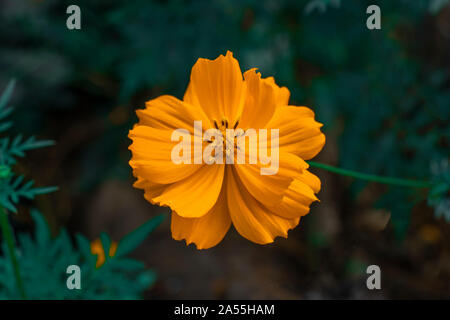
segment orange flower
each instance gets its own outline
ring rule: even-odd
[[[144,197],[153,204],[170,207],[172,211],[171,229],[173,238],[177,240],[185,239],[187,244],[195,243],[198,249],[206,249],[214,246],[222,240],[232,223],[242,236],[258,244],[272,243],[277,236],[287,237],[287,231],[297,225],[301,217],[308,213],[310,204],[317,199],[315,195],[320,189],[320,180],[307,170],[308,164],[304,161],[312,158],[324,147],[325,137],[320,130],[321,124],[315,121],[313,111],[306,107],[288,106],[290,93],[287,88],[277,86],[273,77],[263,78],[253,68],[242,74],[237,60],[230,51],[214,60],[200,58],[193,67],[189,84],[183,100],[167,95],[148,101],[145,109],[136,111],[140,122],[130,131],[132,158],[129,163],[137,180],[133,186],[145,190]],[[278,166],[276,174],[262,175],[260,170],[267,165],[260,160],[251,162],[251,148],[246,145],[244,150],[246,163],[202,163],[195,152],[189,154],[193,161],[176,163],[171,158],[172,151],[179,142],[171,140],[173,131],[182,128],[195,140],[196,136],[194,121],[201,121],[202,130],[217,128],[225,137],[227,129],[279,129]],[[203,150],[213,141],[205,139],[200,143]],[[225,158],[237,150],[227,147]],[[275,145],[273,137],[268,140],[268,146]]]
[[[105,254],[103,246],[101,240],[98,238],[91,242],[91,253],[98,256],[97,259],[96,266],[97,268],[101,267],[104,263],[106,259],[105,258]],[[109,254],[110,258],[114,256],[117,249],[117,242],[112,241],[110,247]]]

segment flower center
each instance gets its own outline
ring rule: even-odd
[[[222,133],[217,139],[212,139],[208,142],[212,143],[212,147],[222,146],[224,151],[223,150],[223,154],[226,158],[226,163],[233,163],[232,159],[233,159],[235,154],[235,150],[239,149],[236,142],[236,138],[240,136],[239,131],[236,132],[236,129],[239,123],[239,119],[235,122],[233,126],[230,126],[230,123],[227,118],[223,117],[221,121],[219,122],[213,118],[214,127]]]
[[[222,116],[222,120],[219,122],[215,119],[213,119],[213,121],[215,128],[225,133],[226,129],[232,128],[228,125],[230,124],[227,118],[223,117]],[[232,127],[233,129],[236,129],[239,123],[239,118]]]

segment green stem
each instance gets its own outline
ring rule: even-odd
[[[0,226],[5,240],[7,245],[12,264],[16,280],[16,284],[22,299],[27,299],[22,280],[20,273],[19,266],[16,255],[14,242],[13,231],[9,223],[8,218],[6,212],[4,208],[0,206]]]
[[[319,168],[335,173],[359,179],[375,182],[399,186],[421,188],[429,188],[431,185],[431,183],[427,181],[423,181],[404,179],[392,177],[388,177],[369,174],[362,173],[350,170],[340,168],[325,164],[312,161],[307,161],[310,166]]]

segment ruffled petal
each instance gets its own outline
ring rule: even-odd
[[[256,69],[250,69],[244,73],[244,78],[247,85],[247,90],[246,99],[242,115],[239,121],[239,128],[252,128],[257,129],[264,128],[264,126],[272,117],[277,105],[276,97],[276,89],[269,82],[262,80],[260,72],[256,73]]]
[[[287,237],[287,231],[295,227],[299,223],[299,218],[289,219],[285,219],[279,216],[273,214],[270,210],[265,207],[252,196],[241,183],[237,174],[231,170],[227,170],[227,198],[230,215],[234,226],[240,235],[249,240],[259,244],[265,244],[273,242],[274,238],[278,236]]]
[[[202,121],[202,129],[205,130],[211,128],[210,120],[199,106],[192,105],[186,102],[180,100],[172,96],[165,95],[146,102],[146,108],[135,111],[139,118],[139,124],[155,128],[172,130],[179,129],[186,129],[192,134],[194,134],[194,121]]]
[[[287,106],[289,104],[290,92],[288,88],[284,87],[279,87],[275,82],[275,81],[274,77],[267,77],[269,78],[264,78],[263,81],[264,81],[272,86],[276,96],[276,101],[277,107],[283,106]]]
[[[176,240],[186,240],[186,244],[195,243],[198,249],[208,249],[218,244],[223,238],[229,229],[231,224],[231,219],[228,211],[225,191],[223,189],[216,203],[208,213],[199,218],[185,218],[180,216],[176,213],[172,212],[171,228],[172,232],[172,237]]]
[[[171,141],[172,130],[158,129],[142,125],[136,125],[129,133],[129,137],[133,142],[129,148],[132,152],[132,158],[129,163],[136,175],[154,183],[163,184],[167,184],[179,181],[189,176],[198,170],[203,164],[194,164],[194,159],[191,159],[191,164],[180,163],[176,165],[172,160],[171,156],[172,150],[178,142]]]
[[[247,89],[246,99],[243,112],[239,123],[239,128],[253,128],[257,129],[264,128],[265,126],[272,117],[277,107],[287,105],[289,100],[290,94],[289,90],[285,87],[279,87],[275,82],[274,77],[261,78],[261,74],[254,68],[244,72],[244,77]]]
[[[205,165],[189,177],[173,184],[168,187],[157,197],[153,198],[154,202],[162,206],[168,206],[180,216],[187,218],[198,218],[204,216],[216,203],[222,188],[224,176],[224,171],[225,165]]]
[[[137,181],[133,184],[133,187],[144,190],[144,198],[151,203],[154,204],[153,198],[159,196],[165,189],[169,185],[161,184],[157,184],[140,177],[134,172],[132,173],[137,177]]]
[[[311,159],[319,153],[325,144],[325,136],[320,130],[321,124],[314,120],[314,114],[311,109],[304,107],[285,106],[277,108],[272,118],[267,125],[267,128],[279,129],[279,142],[280,150],[287,152],[291,152],[299,156],[305,160]]]
[[[310,206],[313,201],[318,201],[317,197],[314,194],[313,190],[309,186],[298,179],[294,179],[290,186],[286,191],[284,196],[280,204],[271,207],[272,212],[281,217],[288,219],[292,219],[300,217],[306,215],[310,210]]]
[[[307,170],[303,170],[301,174],[297,177],[297,179],[309,186],[316,194],[320,192],[321,186],[321,182],[319,178],[318,177]]]
[[[185,102],[202,107],[205,113],[211,120],[215,120],[219,122],[224,118],[228,120],[230,124],[234,124],[241,114],[245,98],[245,87],[238,61],[234,58],[232,53],[229,50],[225,56],[221,55],[215,60],[211,60],[202,58],[198,59],[192,69],[191,74],[190,82],[184,97]]]

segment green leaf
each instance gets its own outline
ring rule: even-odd
[[[7,103],[8,103],[12,93],[15,86],[15,80],[13,79],[12,81],[11,79],[7,86],[2,95],[0,98],[0,110],[1,110],[6,107]]]
[[[25,176],[21,175],[17,177],[11,185],[11,187],[15,189],[21,184],[24,179],[24,177]]]
[[[56,143],[52,140],[35,140],[35,138],[34,137],[30,137],[22,146],[22,148],[27,150],[40,148],[54,145]]]
[[[108,235],[104,232],[103,231],[100,235],[100,239],[102,244],[105,255],[105,259],[106,261],[109,257],[109,253],[111,245],[111,240]]]
[[[32,189],[33,194],[35,195],[46,194],[60,190],[59,189],[59,188],[55,186],[50,186],[52,187],[41,187]]]
[[[137,271],[145,269],[145,265],[143,262],[132,259],[126,258],[116,259],[116,265],[120,267],[122,271]]]
[[[0,108],[0,119],[1,119],[5,118],[11,114],[14,108],[12,107],[7,107],[2,110]]]
[[[35,234],[36,240],[39,246],[43,248],[47,245],[51,238],[49,228],[47,223],[43,217],[42,214],[40,214],[38,210],[34,209],[32,209],[30,213],[35,223],[35,227],[36,229]]]
[[[1,197],[0,195],[0,205],[2,206],[8,210],[12,212],[17,213],[17,209],[15,207],[9,200],[7,197],[2,195]]]
[[[9,175],[10,177],[11,171],[10,167],[4,165],[0,165],[0,178],[7,178]]]
[[[12,126],[12,122],[3,122],[5,123],[1,123],[0,126],[0,132],[6,131],[7,130]]]
[[[164,215],[161,214],[151,219],[127,235],[119,242],[118,247],[116,252],[116,256],[123,256],[129,253],[139,246],[142,242],[164,219]]]
[[[97,256],[92,254],[91,251],[91,246],[89,241],[87,238],[80,234],[76,234],[76,240],[78,248],[78,249],[81,253],[81,254],[87,262],[89,266],[95,267],[97,258]]]
[[[81,252],[84,255],[88,255],[91,253],[91,249],[89,240],[87,238],[80,234],[76,234],[76,240],[78,248]]]

